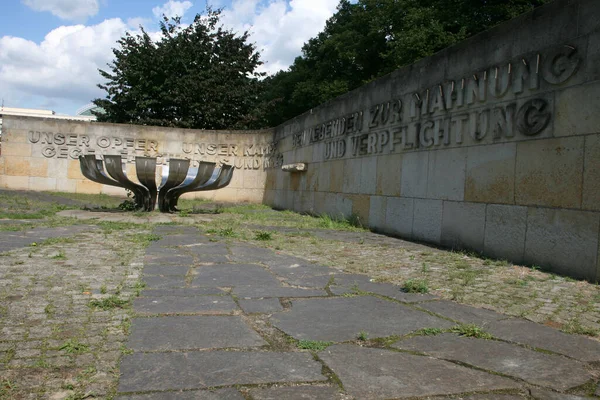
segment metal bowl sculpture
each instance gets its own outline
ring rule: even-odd
[[[83,155],[79,157],[82,174],[87,178],[98,183],[124,188],[131,191],[134,195],[136,208],[146,211],[154,211],[158,202],[158,207],[161,212],[172,212],[177,211],[178,198],[185,193],[199,191],[217,190],[227,186],[231,181],[233,174],[233,167],[229,165],[218,166],[212,162],[200,162],[199,166],[190,168],[190,160],[184,159],[171,159],[168,165],[163,167],[160,186],[156,186],[156,158],[146,157],[136,157],[135,161],[137,177],[139,184],[132,181],[127,177],[126,165],[120,155],[105,155],[103,159],[96,159],[96,155]]]

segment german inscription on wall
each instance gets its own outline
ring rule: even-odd
[[[448,146],[472,145],[524,139],[542,134],[552,121],[552,97],[547,94],[557,85],[564,83],[576,74],[582,60],[577,48],[566,45],[541,53],[536,53],[473,73],[460,79],[444,81],[417,92],[409,93],[363,110],[358,110],[303,130],[292,128],[292,139],[294,148],[323,142],[324,159],[328,159],[394,152],[437,148]]]
[[[94,137],[83,134],[73,134],[33,131],[28,131],[28,141],[36,146],[44,157],[48,158],[77,159],[80,155],[89,154],[103,155],[108,154],[119,154],[130,163],[134,162],[136,156],[157,157],[158,165],[165,164],[171,158],[183,158],[192,160],[192,166],[197,166],[200,161],[211,161],[219,163],[232,165],[238,169],[265,169],[279,167],[282,162],[282,156],[275,151],[276,147],[272,144],[245,144],[200,142],[196,143],[181,142],[181,151],[173,153],[165,152],[160,142],[156,140],[127,137],[110,137],[106,136]]]

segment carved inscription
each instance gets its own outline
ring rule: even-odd
[[[135,156],[145,156],[156,157],[159,165],[167,163],[170,158],[186,158],[192,161],[191,165],[196,166],[203,160],[233,165],[238,169],[263,169],[280,167],[283,162],[282,156],[274,151],[276,147],[272,144],[259,145],[253,144],[243,146],[229,143],[181,143],[181,151],[173,153],[165,152],[158,141],[150,139],[140,139],[129,137],[110,137],[106,136],[92,137],[87,135],[34,131],[28,131],[28,142],[40,145],[40,152],[45,158],[76,159],[83,154],[113,155],[117,154],[122,156],[130,163],[135,162]]]
[[[292,133],[292,146],[297,147],[323,142],[324,159],[331,159],[455,145],[512,140],[540,135],[549,125],[552,118],[551,98],[538,92],[551,90],[553,86],[562,84],[575,75],[583,60],[575,47],[561,46],[543,53],[535,53],[473,73],[460,79],[444,81],[416,92],[404,94],[390,100],[303,130],[298,129]]]

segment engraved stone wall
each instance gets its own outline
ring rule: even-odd
[[[272,142],[273,134],[270,130],[245,132],[192,130],[47,119],[31,117],[4,116],[0,165],[0,187],[16,189],[45,190],[55,190],[67,192],[90,193],[124,194],[123,189],[98,184],[85,179],[81,173],[78,158],[80,154],[121,155],[127,162],[127,173],[130,178],[137,179],[134,166],[135,156],[145,156],[156,157],[159,165],[157,176],[158,181],[163,167],[171,157],[192,159],[191,167],[204,160],[233,165],[235,170],[231,185],[217,191],[201,192],[185,195],[234,202],[243,201],[262,202],[267,170],[282,165]]]
[[[516,262],[538,264],[562,273],[594,280],[600,279],[599,235],[600,229],[600,45],[600,9],[596,0],[559,0],[372,82],[277,127],[275,139],[285,164],[307,163],[308,171],[296,177],[276,169],[267,172],[266,203],[283,208],[342,216],[357,215],[371,228],[410,239],[474,250]]]

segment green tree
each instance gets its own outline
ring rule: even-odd
[[[270,125],[277,125],[335,97],[377,78],[432,54],[482,31],[545,3],[550,0],[359,0],[352,3],[348,0],[341,0],[335,13],[327,22],[323,31],[303,45],[302,53],[288,70],[279,72],[265,81],[266,88],[263,97],[263,101],[276,101],[278,106],[268,111],[266,117]]]
[[[104,99],[94,99],[94,104],[103,108],[105,113],[97,115],[99,121],[107,122],[205,129],[235,129],[263,127],[266,123],[259,105],[268,103],[258,101],[263,85],[257,67],[262,64],[254,45],[248,42],[248,32],[238,35],[219,24],[220,12],[209,9],[205,15],[198,14],[189,26],[183,26],[179,18],[165,19],[160,24],[162,35],[158,41],[154,41],[142,27],[140,34],[133,35],[128,33],[117,42],[119,46],[113,50],[115,58],[108,71],[99,70],[106,83],[97,85],[107,93]]]

